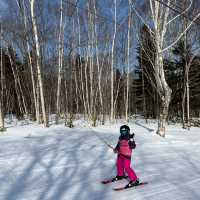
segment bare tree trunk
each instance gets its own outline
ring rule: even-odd
[[[80,99],[79,95],[80,93],[78,81],[78,70],[76,69],[79,69],[77,65],[76,66],[77,62],[77,58],[79,57],[74,56],[74,53],[72,56],[72,61],[74,69],[73,71],[75,84],[75,94],[76,110],[77,115],[80,112],[79,107],[79,97]],[[77,43],[76,45],[77,41],[76,42],[75,37],[73,42],[72,40],[72,52],[74,48],[75,50]],[[72,20],[73,26],[72,30],[74,34],[76,31],[75,26],[75,22],[74,18]]]
[[[95,19],[94,15],[90,15],[92,14],[88,15],[90,16],[89,24],[90,28],[90,32],[89,37],[91,42],[90,57],[91,55],[90,64],[90,96],[90,103],[91,117],[92,125],[95,126],[96,124],[96,118],[97,120],[96,113],[96,109],[95,104],[96,100],[95,83],[95,77],[94,60],[94,54],[93,50],[95,49],[94,45],[95,39],[95,31],[94,26],[95,22],[94,18]],[[92,7],[91,8],[92,10]]]
[[[100,108],[100,117],[102,114],[102,121],[104,121],[103,116],[103,99],[102,94],[101,81],[102,71],[102,67],[100,68],[99,56],[98,43],[98,35],[96,23],[96,19],[94,24],[95,28],[94,26],[95,36],[95,42],[96,46],[95,44],[96,54],[97,67],[98,73],[98,90],[99,94]],[[96,16],[96,10],[95,1],[93,1],[94,3],[94,8],[95,18]]]
[[[28,107],[27,109],[25,98],[24,93],[22,89],[21,81],[20,81],[18,69],[16,67],[15,71],[16,69],[16,74],[17,82],[19,87],[19,91],[21,94],[22,101],[24,109],[24,110],[25,114],[24,112],[26,119],[28,116]]]
[[[20,0],[16,0],[17,4],[18,5],[21,16],[22,23],[24,23],[24,32],[23,30],[24,35],[23,42],[22,42],[24,47],[26,48],[24,44],[24,39],[26,42],[27,43],[28,43],[28,39],[26,33],[27,30],[25,29],[27,29],[26,24],[25,9],[25,7],[24,0],[23,1],[23,2]],[[19,90],[21,94],[23,104],[25,112],[25,117],[28,117],[29,113],[28,114],[28,110],[25,99],[26,99],[24,95],[24,93],[22,89],[21,81],[20,81],[18,69],[16,67],[15,72],[16,70],[16,76],[19,87]]]
[[[144,70],[143,63],[142,62],[143,58],[141,58],[141,66],[142,70],[141,68],[142,74],[142,92],[143,106],[143,111],[146,122],[147,124],[148,120],[147,122],[147,117],[146,102],[145,89],[144,74]]]
[[[183,128],[187,128],[189,129],[191,125],[190,124],[190,99],[189,82],[189,71],[191,64],[192,61],[194,57],[193,55],[189,62],[186,61],[185,69],[184,82],[184,88],[182,102],[182,112],[183,124]],[[185,113],[186,115],[186,121],[185,118]],[[186,109],[186,114],[185,111],[185,107]]]
[[[116,112],[115,114],[116,110],[117,101],[118,97],[120,88],[120,84],[121,76],[118,81],[119,82],[116,82],[117,87],[116,92],[115,98],[114,101],[114,116],[116,116]]]
[[[130,54],[130,36],[131,20],[131,0],[129,0],[129,9],[128,24],[128,33],[127,44],[128,42],[127,51],[127,79],[126,94],[125,112],[125,120],[128,122],[129,117],[128,119],[129,102],[129,78],[130,74],[129,76],[130,70],[130,58],[129,60]]]
[[[59,56],[58,54],[59,59],[58,64],[58,76],[57,89],[57,93],[56,110],[56,124],[58,124],[58,122],[60,114],[60,99],[61,87],[61,83],[63,71],[63,56],[64,50],[63,46],[64,40],[64,32],[63,15],[63,1],[61,0],[60,3],[60,21],[59,38],[58,52]]]
[[[35,115],[37,123],[41,122],[40,121],[40,117],[39,106],[37,106],[37,101],[36,90],[36,86],[35,82],[33,66],[32,59],[30,51],[30,46],[28,41],[27,30],[27,20],[26,15],[25,4],[24,0],[23,1],[23,7],[22,12],[24,24],[25,29],[26,33],[25,34],[26,44],[26,48],[28,55],[28,63],[30,68],[31,76],[32,85],[33,95],[35,111]]]
[[[150,5],[152,16],[153,21],[155,28],[155,32],[154,30],[155,36],[155,47],[156,49],[155,64],[154,68],[155,72],[155,77],[157,85],[157,92],[159,93],[161,101],[160,104],[160,112],[157,133],[161,136],[165,137],[165,132],[166,120],[168,115],[168,111],[171,98],[171,90],[168,85],[166,81],[164,69],[163,64],[163,51],[162,53],[163,47],[163,43],[164,37],[166,33],[167,27],[167,21],[169,14],[169,8],[164,9],[157,1],[153,2],[150,0]],[[170,1],[166,2],[169,6],[170,2]]]
[[[91,110],[91,84],[90,86],[91,78],[91,58],[90,53],[91,49],[90,44],[90,33],[91,27],[90,12],[88,12],[88,38],[87,51],[86,60],[85,73],[86,89],[87,108],[87,112],[89,119],[93,118],[90,116],[92,115]],[[90,10],[89,3],[88,4],[88,10]],[[88,73],[89,71],[89,75]]]
[[[190,101],[189,86],[189,66],[187,66],[187,70],[186,81],[186,89],[187,93],[186,91],[187,95],[187,126],[189,130],[190,126]]]
[[[112,43],[111,59],[111,109],[110,118],[111,122],[113,121],[115,116],[114,115],[114,56],[115,42],[117,27],[117,8],[116,10],[117,6],[117,2],[118,1],[114,0],[114,11],[115,9],[114,13],[115,17],[114,18],[115,22],[114,27],[114,31]]]
[[[67,126],[67,118],[69,110],[68,109],[68,103],[69,99],[68,101],[69,98],[67,86],[67,82],[66,78],[64,78],[64,82],[65,96],[65,101],[64,106],[65,110],[64,108],[65,112],[64,114],[65,118],[65,126]],[[66,71],[67,67],[66,66],[64,67],[65,71],[65,75],[67,73],[67,69]]]
[[[90,106],[89,100],[89,96],[88,81],[88,73],[87,72],[89,59],[88,56],[88,55],[87,53],[85,67],[84,73],[85,77],[85,86],[86,100],[87,113],[90,117],[90,107],[89,104]]]
[[[95,95],[94,90],[94,68],[93,43],[94,36],[93,25],[93,17],[89,11],[88,14],[88,36],[89,42],[88,40],[87,57],[87,65],[89,68],[89,81],[87,81],[87,76],[88,76],[85,72],[86,86],[87,92],[86,90],[87,96],[88,112],[88,116],[90,120],[90,122],[91,120],[93,125],[94,123],[95,118],[94,115],[94,99]],[[88,2],[88,10],[92,9],[91,8],[90,4]],[[86,73],[86,70],[85,71]]]
[[[74,59],[77,59],[73,57],[74,69],[75,67],[74,71],[74,75],[75,85],[75,90],[76,98],[75,96],[76,102],[76,113],[79,113],[79,94],[78,81],[77,72],[75,64],[76,66],[76,60]]]
[[[186,89],[185,76],[184,78],[183,84],[183,88],[182,103],[182,120],[183,128],[186,128],[185,117],[185,101],[186,93]]]
[[[23,104],[21,100],[19,87],[17,79],[16,70],[14,64],[13,58],[10,51],[11,51],[8,47],[7,45],[7,50],[10,63],[14,79],[15,86],[16,96],[17,94],[17,99],[19,104],[19,108],[21,113],[24,114]]]
[[[35,111],[35,115],[37,123],[41,122],[40,121],[40,116],[39,105],[37,105],[37,100],[36,89],[36,85],[34,75],[34,73],[32,59],[30,53],[30,49],[29,44],[27,45],[28,49],[28,57],[31,74],[32,87],[33,93],[34,103]]]
[[[0,103],[0,131],[3,131],[4,129],[4,116],[3,109],[2,100]]]
[[[187,83],[188,73],[187,52],[187,34],[185,33],[183,37],[184,41],[183,40],[184,44],[184,54],[185,66],[182,67],[184,67],[183,82],[183,88],[182,105],[182,118],[183,128],[186,128],[187,127],[187,123],[185,119],[185,113],[186,115],[185,110],[186,105],[187,93]],[[186,23],[187,23],[185,19],[184,20],[183,18],[182,23],[184,30],[186,27]],[[186,111],[187,113],[187,108]],[[186,3],[185,1],[184,3]]]
[[[165,131],[166,122],[168,114],[169,106],[171,99],[171,92],[172,92],[167,83],[165,78],[163,64],[163,56],[162,54],[157,52],[155,64],[156,72],[156,79],[157,83],[158,91],[161,97],[160,100],[160,112],[158,126],[157,134],[158,134],[163,137],[165,137]]]
[[[0,21],[0,36],[1,44],[0,49],[1,47],[0,51],[1,49],[0,55],[1,53],[0,58],[1,62],[0,65],[1,69],[0,67],[0,95],[1,93],[0,100],[0,131],[3,131],[4,129],[4,115],[3,104],[4,100],[3,102],[4,92],[4,76],[3,61],[3,50],[2,39],[3,41],[2,34],[2,25]]]
[[[190,126],[190,105],[189,107],[190,103],[189,88],[189,72],[190,66],[194,56],[189,60],[188,61],[187,48],[187,33],[185,33],[183,39],[184,37],[184,51],[185,66],[184,83],[184,98],[186,94],[186,125],[185,122],[185,118],[184,120],[184,129],[185,127],[186,129],[185,124],[189,130]],[[187,26],[187,22],[184,17],[183,22],[183,28],[185,29]],[[185,104],[184,106],[183,118],[184,117],[185,117]],[[183,98],[183,102],[185,103],[185,99],[184,99]]]
[[[38,36],[38,32],[37,27],[36,18],[35,14],[34,9],[35,0],[30,0],[31,8],[31,17],[33,26],[33,30],[35,39],[36,51],[36,55],[37,71],[38,78],[40,93],[41,103],[43,119],[45,128],[46,127],[48,127],[48,118],[46,112],[44,96],[43,85],[43,83],[41,71],[41,59],[39,43]]]
[[[171,94],[172,92],[166,81],[165,73],[163,67],[163,56],[164,52],[171,48],[174,44],[175,45],[188,30],[196,19],[200,16],[199,12],[191,21],[183,31],[179,34],[178,35],[171,44],[164,47],[166,33],[168,29],[171,22],[172,22],[185,12],[185,11],[189,9],[191,5],[180,14],[176,15],[170,19],[169,19],[171,15],[169,11],[170,5],[172,5],[172,1],[170,0],[166,0],[166,6],[164,6],[161,2],[157,1],[150,0],[149,3],[150,3],[151,15],[154,29],[153,30],[147,25],[155,40],[155,46],[156,52],[155,61],[154,72],[158,95],[159,93],[161,101],[160,104],[160,114],[157,133],[162,136],[164,137],[165,135],[165,127],[166,121],[168,114],[169,105],[171,100]],[[145,20],[141,17],[143,16],[139,16],[143,21],[144,22]],[[137,11],[136,13],[138,15],[139,15]]]
[[[190,114],[189,107],[189,75],[188,77],[189,70],[189,66],[190,64],[186,62],[185,67],[185,71],[183,84],[183,88],[182,105],[182,118],[183,128],[189,128],[190,124],[190,119],[189,112]],[[185,110],[186,107],[186,112]]]
[[[192,60],[188,60],[187,50],[188,52],[187,45],[187,33],[185,33],[183,37],[184,41],[184,56],[185,64],[184,68],[185,70],[183,76],[183,89],[182,106],[182,118],[183,128],[188,128],[189,130],[190,124],[190,117],[189,112],[190,114],[189,107],[189,75],[188,77],[190,65],[193,59],[193,55],[191,59]],[[182,24],[183,24],[183,28],[184,30],[187,26],[187,22],[184,17]],[[185,109],[186,107],[186,111],[185,113]],[[185,8],[185,5],[184,6]]]
[[[79,48],[78,50],[80,58],[80,75],[81,87],[80,85],[81,89],[81,93],[82,93],[81,95],[84,107],[84,113],[86,116],[87,112],[87,108],[85,95],[84,82],[83,78],[84,76],[83,69],[83,65],[81,57],[81,53],[80,49],[81,43],[81,30],[79,17],[78,12],[78,6],[77,9],[77,14],[78,30],[78,42]]]
[[[40,106],[41,108],[40,103],[40,90],[39,85],[39,81],[37,78],[36,87],[36,98],[37,96],[36,101],[36,105],[38,111],[39,111],[38,115],[39,114],[37,119],[37,123],[39,124],[43,122],[42,121],[40,113]]]

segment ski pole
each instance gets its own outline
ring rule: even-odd
[[[107,146],[113,150],[114,150],[114,147],[107,143],[106,144]]]
[[[107,146],[113,150],[114,150],[114,147],[112,146],[108,143],[106,142],[108,141],[106,141],[97,134],[96,131],[93,130],[90,126],[85,123],[88,128],[91,129],[95,136]]]

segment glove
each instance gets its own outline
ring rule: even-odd
[[[134,138],[135,134],[133,132],[131,135],[130,133],[130,138]]]
[[[136,148],[136,144],[133,138],[132,137],[129,141],[129,145],[131,149],[135,149]]]
[[[113,150],[114,153],[118,153],[118,151],[116,148],[114,149]]]

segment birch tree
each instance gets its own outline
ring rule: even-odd
[[[154,34],[155,42],[156,53],[154,67],[154,74],[156,82],[157,87],[157,91],[160,97],[160,113],[157,133],[161,136],[165,137],[165,130],[166,122],[168,114],[169,106],[171,99],[171,95],[172,91],[168,84],[166,80],[164,68],[163,64],[164,52],[171,48],[174,45],[179,41],[184,34],[190,27],[193,23],[200,15],[200,13],[199,13],[194,17],[190,23],[175,39],[171,44],[166,45],[166,36],[169,30],[169,25],[178,17],[182,15],[186,11],[184,11],[180,14],[178,14],[174,17],[171,18],[172,15],[169,14],[171,13],[170,6],[172,5],[172,1],[171,0],[167,0],[165,4],[161,4],[159,1],[153,0],[149,0],[150,4],[151,16],[153,24],[154,29],[151,30],[152,34]]]
[[[78,49],[78,53],[80,57],[80,81],[81,87],[80,85],[81,90],[80,88],[81,92],[81,97],[83,104],[84,108],[84,112],[86,115],[87,111],[87,107],[86,102],[85,92],[84,92],[85,90],[83,78],[84,77],[83,72],[83,64],[80,54],[81,56],[81,27],[79,13],[78,6],[76,10],[77,17],[78,33],[78,44],[79,48]]]
[[[129,0],[129,7],[128,22],[128,30],[127,45],[127,78],[126,91],[126,95],[125,110],[125,120],[128,121],[128,117],[129,101],[129,78],[130,74],[129,76],[130,70],[130,57],[129,59],[130,55],[130,36],[131,20],[131,0]]]
[[[96,13],[97,13],[96,9],[96,5],[94,0],[93,1],[94,7],[95,21],[94,25],[95,43],[96,59],[97,64],[98,76],[98,90],[99,94],[100,108],[100,115],[103,115],[102,117],[102,121],[104,121],[103,104],[102,88],[101,86],[102,72],[103,67],[101,66],[100,65],[99,56],[98,41],[98,37],[97,26],[96,22],[97,24],[97,20]]]
[[[41,61],[40,48],[38,35],[38,31],[36,19],[35,10],[35,0],[30,0],[31,10],[31,17],[33,28],[34,37],[35,41],[36,51],[36,62],[37,70],[38,82],[40,94],[40,99],[41,103],[42,113],[44,124],[45,127],[48,127],[48,119],[45,106],[44,94],[43,87],[42,73],[41,68]],[[38,100],[37,102],[39,103]]]
[[[87,98],[88,110],[88,114],[89,118],[92,122],[94,125],[94,117],[95,119],[94,112],[94,97],[95,93],[94,88],[94,60],[93,47],[94,31],[93,27],[94,21],[94,17],[91,12],[88,12],[88,40],[87,57],[87,61],[88,71],[85,71],[85,79],[87,80],[88,75],[87,72],[89,72],[89,79],[87,83]],[[91,3],[89,0],[88,5],[88,11],[92,8]]]
[[[56,109],[56,123],[57,125],[60,113],[60,98],[61,88],[61,84],[63,68],[63,62],[64,46],[63,48],[64,40],[64,26],[65,26],[63,22],[63,1],[61,0],[60,3],[60,21],[59,34],[58,55],[58,77],[57,88],[57,92]]]
[[[1,47],[0,52],[0,95],[1,93],[0,98],[0,131],[3,131],[4,129],[4,111],[3,106],[4,108],[3,104],[4,90],[4,75],[3,71],[4,73],[3,64],[3,43],[2,45],[3,37],[2,39],[3,35],[2,37],[3,30],[2,32],[2,25],[0,21],[0,40],[1,42],[0,49]]]
[[[24,48],[26,52],[25,52],[28,56],[28,65],[30,69],[30,73],[32,85],[33,99],[33,101],[35,112],[34,120],[36,118],[37,123],[41,122],[40,121],[39,103],[37,100],[36,85],[35,81],[33,65],[33,62],[31,54],[31,48],[29,42],[28,32],[27,19],[27,15],[25,3],[25,0],[21,1],[22,0],[16,0],[18,6],[20,11],[24,27],[24,41],[25,39],[24,46],[25,44]]]
[[[114,57],[115,41],[117,29],[117,2],[118,1],[114,0],[114,30],[112,42],[111,57],[111,109],[110,118],[112,122],[114,119]]]
[[[191,50],[192,52],[192,43],[194,47],[198,37],[195,30],[189,33],[185,33],[181,42],[183,42],[184,48],[182,49],[183,53],[184,66],[183,83],[183,87],[182,106],[182,118],[183,128],[190,128],[190,99],[189,74],[190,68],[195,57],[196,53],[195,52],[192,56]],[[182,16],[182,21],[181,19],[183,30],[187,27],[189,23],[187,19],[183,17]],[[183,6],[184,10],[186,5],[186,0],[185,0]],[[194,51],[199,51],[199,47],[194,49],[196,50]],[[186,106],[186,111],[185,109]],[[186,117],[185,115],[186,113]]]

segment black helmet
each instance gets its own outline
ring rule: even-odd
[[[122,125],[120,128],[120,134],[124,136],[129,134],[130,133],[130,129],[129,126],[125,125]]]

